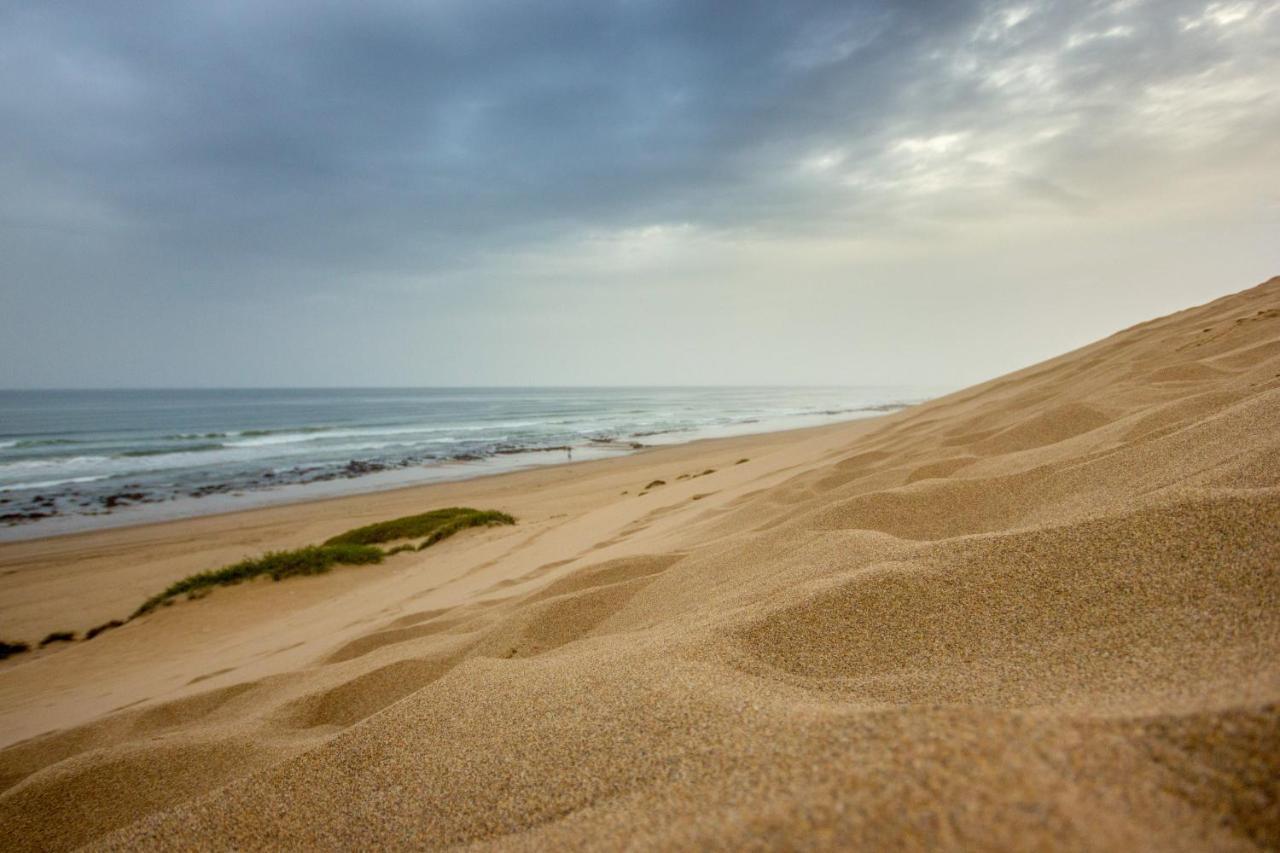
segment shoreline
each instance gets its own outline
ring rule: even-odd
[[[600,479],[619,479],[618,499],[637,497],[641,487],[667,467],[683,463],[695,467],[703,460],[787,446],[852,430],[859,431],[902,413],[894,413],[787,430],[698,439],[594,459],[543,465],[470,477],[233,509],[180,518],[162,519],[0,542],[0,612],[6,613],[5,639],[38,640],[50,631],[81,630],[108,620],[127,616],[145,596],[104,591],[87,603],[78,588],[81,582],[93,583],[96,570],[114,571],[131,557],[145,568],[124,573],[120,582],[141,591],[133,576],[147,576],[153,593],[185,575],[218,567],[268,550],[302,547],[351,527],[448,505],[469,503],[481,509],[520,507],[518,521],[527,521],[540,489]],[[61,652],[70,647],[55,646],[0,661],[0,671]],[[53,613],[76,600],[88,605],[75,626],[55,621]],[[41,589],[24,591],[24,582],[32,582]]]
[[[883,417],[928,401],[922,400],[884,411],[867,409],[853,417],[829,418],[811,425],[784,425],[774,429],[741,429],[742,424],[723,434],[696,435],[686,440],[646,442],[639,447],[623,442],[587,442],[571,446],[580,459],[556,460],[549,458],[567,450],[563,447],[532,449],[516,454],[500,454],[482,459],[439,462],[433,465],[386,469],[360,476],[212,494],[202,497],[181,496],[166,500],[123,505],[106,512],[61,514],[33,521],[0,526],[0,544],[44,540],[95,532],[171,522],[392,491],[467,481],[543,468],[624,457],[655,450],[701,442],[807,430]]]

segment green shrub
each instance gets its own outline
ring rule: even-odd
[[[489,511],[474,516],[466,517],[460,517],[451,522],[442,525],[433,530],[418,546],[417,550],[421,551],[466,528],[482,526],[501,526],[515,523],[514,518],[504,513]]]
[[[146,600],[129,619],[144,615],[162,606],[170,606],[181,596],[191,599],[201,598],[216,587],[233,585],[267,575],[276,581],[289,577],[328,573],[334,565],[362,565],[379,563],[387,556],[405,551],[421,550],[467,527],[515,524],[515,519],[506,513],[465,508],[449,508],[364,526],[333,537],[320,546],[310,546],[289,551],[269,552],[262,556],[186,577]],[[375,544],[394,540],[426,537],[419,546],[403,544],[385,552]],[[90,630],[85,639],[124,623],[114,621]]]
[[[289,551],[269,552],[261,557],[249,559],[218,569],[195,574],[176,582],[162,592],[149,598],[135,612],[131,618],[143,615],[181,596],[220,586],[232,585],[266,575],[277,581],[287,577],[313,575],[327,573],[335,564],[359,565],[380,563],[384,555],[380,549],[363,545],[342,544],[326,546],[310,546]]]
[[[506,513],[490,510],[483,511],[464,507],[452,507],[355,528],[325,541],[325,546],[344,545],[371,545],[402,539],[427,538],[418,546],[420,550],[469,527],[515,524],[515,519]]]

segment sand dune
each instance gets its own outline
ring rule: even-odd
[[[517,527],[465,532],[430,551],[314,579],[245,585],[145,617],[105,637],[0,670],[0,719],[12,744],[0,752],[0,820],[6,850],[484,846],[561,848],[1276,849],[1280,840],[1280,278],[1208,305],[1139,325],[1078,351],[893,416],[817,430],[706,443],[521,475],[0,549],[0,562],[15,567],[14,621],[43,631],[60,627],[32,590],[54,590],[64,610],[94,596],[92,569],[125,584],[130,604],[197,563],[325,536],[404,507],[468,502],[515,513]],[[179,551],[187,555],[168,569],[137,555]]]

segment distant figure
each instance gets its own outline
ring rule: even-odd
[[[572,461],[572,448],[566,445],[566,450],[568,461]]]

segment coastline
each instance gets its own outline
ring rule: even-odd
[[[878,425],[897,413],[816,426],[655,446],[626,454],[450,480],[118,526],[0,542],[0,605],[8,637],[28,637],[33,642],[51,631],[78,630],[128,615],[147,596],[179,578],[272,550],[302,547],[351,527],[450,505],[472,505],[512,512],[523,526],[548,520],[551,489],[590,494],[589,504],[574,499],[573,509],[633,502],[648,512],[668,498],[688,500],[687,488],[675,481],[680,474],[728,466],[755,477],[772,475],[778,462],[760,457],[781,452],[788,466],[796,464],[795,449],[817,442],[821,447]],[[75,650],[76,646],[56,645],[0,662],[0,672]],[[639,498],[644,484],[668,476],[677,488]],[[4,686],[0,683],[0,730],[4,729]],[[746,456],[753,460],[740,467],[733,463]],[[361,569],[340,569],[336,574],[346,575]],[[439,557],[444,547],[424,557]]]
[[[372,465],[367,473],[301,482],[266,484],[244,489],[216,488],[200,496],[176,494],[166,499],[145,498],[124,488],[124,501],[91,512],[61,512],[0,525],[0,544],[206,516],[492,476],[573,462],[606,459],[642,451],[707,440],[789,431],[856,421],[904,409],[921,401],[876,405],[839,412],[820,412],[753,420],[717,427],[667,431],[645,435],[643,443],[628,439],[589,439],[569,445],[498,452],[487,456],[453,460],[438,460],[425,465]],[[361,460],[351,460],[350,467],[365,465]]]
[[[453,504],[510,513],[516,525],[468,529],[427,549],[281,583],[258,579],[156,610],[95,638],[22,654],[0,665],[0,813],[16,849],[102,849],[432,847],[462,844],[565,849],[623,837],[644,849],[745,848],[762,839],[829,838],[842,847],[1256,849],[1276,846],[1280,672],[1280,277],[1250,290],[1128,329],[1068,354],[891,415],[800,430],[709,440],[488,477],[0,545],[0,608],[16,640],[122,617],[175,579],[269,550],[314,544],[354,527]]]

